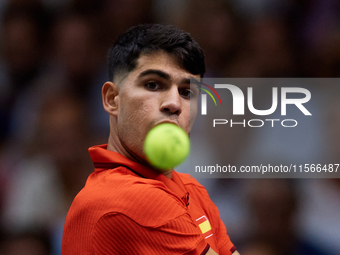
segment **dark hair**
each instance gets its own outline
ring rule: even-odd
[[[162,50],[177,57],[179,62],[182,64],[185,70],[195,75],[199,74],[203,77],[205,70],[205,64],[203,51],[197,42],[192,38],[190,34],[176,27],[170,25],[152,24],[144,24],[142,25],[134,26],[119,36],[117,40],[109,50],[107,58],[108,59],[109,75],[110,80],[112,81],[114,76],[117,72],[124,71],[131,72],[136,66],[140,54],[149,54],[159,50]]]

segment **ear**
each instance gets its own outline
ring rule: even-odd
[[[119,88],[112,82],[105,82],[102,88],[102,100],[104,109],[111,115],[113,116],[117,116],[119,105]]]

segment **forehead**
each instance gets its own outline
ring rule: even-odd
[[[139,74],[148,70],[159,70],[164,72],[168,74],[172,80],[176,79],[191,78],[200,79],[200,74],[196,75],[192,74],[186,70],[184,68],[180,62],[175,56],[170,54],[163,51],[158,51],[151,54],[141,54],[137,61],[136,67],[130,74],[137,78]]]
[[[178,59],[173,55],[170,54],[163,51],[157,51],[150,54],[142,54],[139,56],[135,70],[151,66],[151,67],[160,66],[165,67],[169,67],[181,70],[186,71],[182,66]]]

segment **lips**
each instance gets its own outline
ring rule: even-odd
[[[156,123],[155,126],[166,123],[175,124],[173,125],[179,126],[177,122],[170,120],[163,120],[161,121]]]

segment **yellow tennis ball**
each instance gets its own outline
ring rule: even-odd
[[[164,123],[156,126],[149,131],[145,139],[144,144],[144,151],[147,158],[151,165],[161,170],[169,170],[179,165],[186,159],[190,152],[190,140],[186,132],[181,128],[173,124],[168,123]]]

